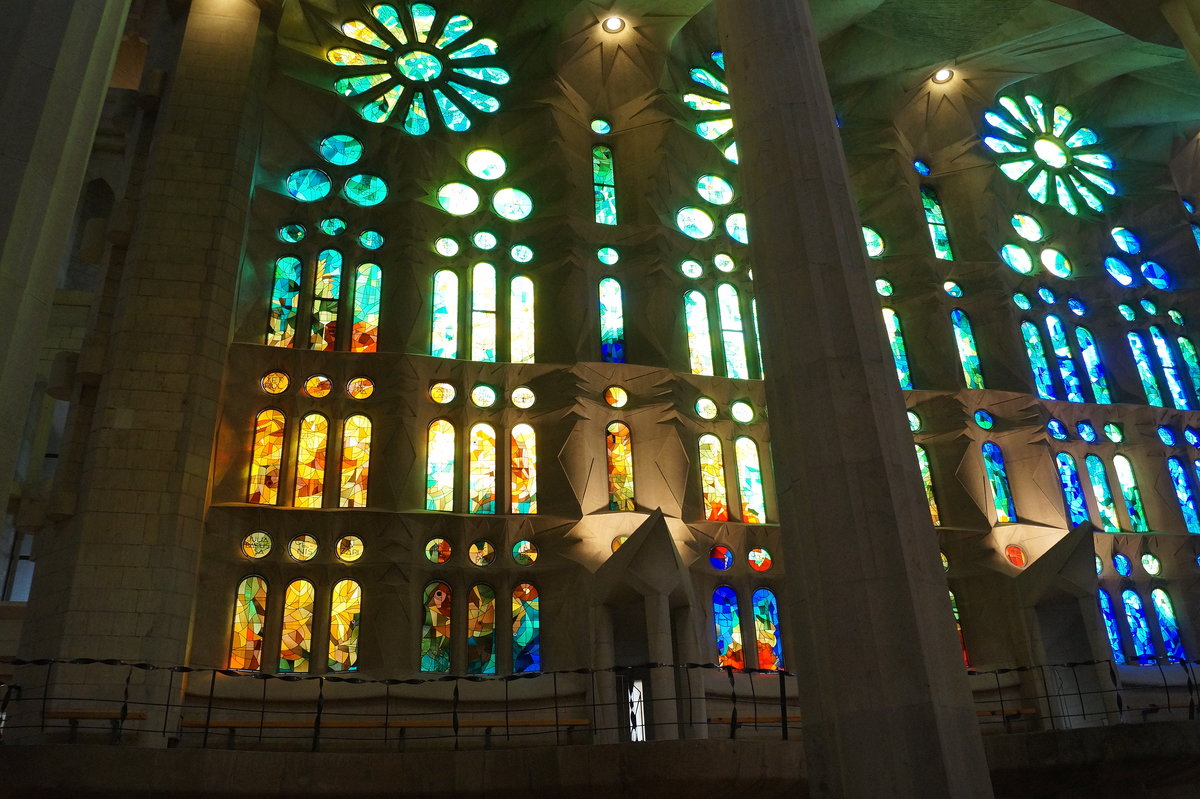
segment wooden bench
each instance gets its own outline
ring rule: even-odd
[[[42,716],[47,720],[67,720],[70,728],[68,742],[74,744],[77,740],[79,725],[79,721],[109,721],[112,732],[112,743],[117,744],[121,743],[121,732],[124,722],[130,720],[138,721],[145,720],[147,716],[144,712],[127,712],[123,714],[119,711],[75,710],[48,710]]]

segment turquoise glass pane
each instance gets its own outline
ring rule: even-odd
[[[407,111],[404,125],[405,131],[412,135],[422,135],[430,131],[430,123],[423,93],[417,92],[414,96]]]
[[[540,599],[538,591],[531,585],[523,584],[517,586],[513,594],[513,673],[536,672],[542,670],[540,638]]]
[[[989,441],[982,444],[982,454],[997,516],[997,523],[1008,523],[1018,521],[1014,501],[1009,484],[1003,455],[999,445]]]
[[[919,469],[921,474],[928,506],[930,511],[932,523],[936,526],[941,526],[939,509],[936,500],[932,475],[928,454],[924,448],[918,444],[915,448]]]
[[[358,161],[362,157],[363,149],[362,143],[352,136],[345,134],[334,134],[324,139],[320,144],[320,152],[323,158],[334,165],[349,165]]]
[[[906,348],[900,321],[898,316],[892,308],[883,308],[883,315],[887,334],[891,348],[899,382],[902,389],[911,390],[913,386],[906,352]]]
[[[1200,519],[1198,515],[1194,496],[1188,481],[1186,469],[1178,458],[1172,457],[1167,459],[1168,470],[1170,474],[1179,506],[1189,533],[1200,533]]]
[[[1173,661],[1181,661],[1186,660],[1186,655],[1180,639],[1177,622],[1173,605],[1169,597],[1163,589],[1157,588],[1151,592],[1152,602],[1155,608],[1161,637],[1169,659]]]
[[[377,348],[381,292],[381,268],[375,264],[363,264],[357,267],[353,308],[353,322],[351,348],[351,352],[375,352]]]
[[[738,294],[735,288],[729,284],[721,284],[717,290],[719,315],[726,366],[726,377],[738,379],[746,379],[750,377],[745,344],[743,325]]]
[[[1158,326],[1150,326],[1149,331],[1164,374],[1173,403],[1178,410],[1190,410],[1190,405],[1186,390],[1172,350],[1168,341]]]
[[[1100,515],[1103,531],[1108,532],[1119,532],[1120,528],[1113,496],[1111,492],[1107,476],[1107,470],[1102,460],[1097,455],[1088,455],[1085,459],[1085,464],[1092,490]]]
[[[351,202],[360,206],[373,206],[379,204],[387,197],[388,189],[385,181],[381,178],[373,175],[359,174],[347,179],[344,186],[344,195]]]
[[[1052,400],[1057,399],[1051,374],[1046,359],[1041,334],[1037,327],[1032,322],[1024,321],[1021,325],[1022,336],[1032,372],[1037,393],[1040,398]]]
[[[778,605],[775,595],[769,589],[761,588],[754,592],[752,599],[754,616],[758,662],[758,668],[776,671],[784,670],[784,663],[782,647],[782,639],[779,622]]]
[[[270,319],[265,344],[272,346],[292,347],[294,341],[302,265],[300,260],[292,256],[280,257],[276,262],[270,305]]]
[[[1082,386],[1077,373],[1070,348],[1069,340],[1060,319],[1054,315],[1048,315],[1045,320],[1046,327],[1049,334],[1052,347],[1063,383],[1066,389],[1068,401],[1081,403],[1086,401],[1082,391]]]
[[[1171,283],[1169,275],[1161,265],[1152,261],[1145,261],[1140,266],[1140,270],[1143,276],[1150,285],[1157,289],[1166,291],[1171,289]]]
[[[1136,532],[1149,532],[1149,526],[1146,518],[1140,493],[1131,464],[1125,456],[1118,454],[1113,457],[1113,463],[1127,511],[1131,521],[1132,529]]]
[[[1146,665],[1154,663],[1155,653],[1155,648],[1140,596],[1134,590],[1126,590],[1121,593],[1126,619],[1139,664]]]
[[[1111,404],[1111,397],[1107,384],[1106,374],[1096,342],[1090,331],[1083,327],[1076,327],[1076,336],[1091,386],[1095,402],[1099,404]]]
[[[936,257],[943,260],[953,260],[954,256],[951,247],[943,211],[934,189],[923,185],[920,190],[922,203],[934,252]]]
[[[1056,455],[1056,466],[1064,496],[1066,509],[1069,517],[1071,526],[1075,527],[1082,523],[1090,520],[1085,497],[1075,461],[1068,453],[1060,453]]]
[[[597,146],[592,149],[595,216],[596,223],[607,225],[617,225],[617,218],[614,166],[612,152],[610,148],[603,146]]]
[[[693,374],[714,375],[714,367],[706,297],[701,292],[693,290],[686,293],[684,297],[684,311],[691,372]]]
[[[448,129],[458,132],[462,132],[470,129],[471,123],[469,119],[461,110],[441,89],[433,88],[432,93],[444,123]]]
[[[327,249],[320,252],[317,261],[313,291],[310,344],[313,350],[329,350],[334,348],[337,328],[343,258],[339,252]]]
[[[1098,595],[1099,605],[1115,663],[1124,664],[1126,661],[1122,648],[1120,632],[1111,599],[1103,589],[1098,589]]]
[[[713,593],[713,606],[718,667],[745,668],[745,662],[740,625],[740,617],[737,597],[733,589],[726,586],[720,586]]]
[[[323,171],[315,169],[302,169],[291,173],[287,178],[285,182],[286,189],[291,196],[301,202],[313,202],[324,198],[330,193],[332,186],[330,179]]]
[[[625,363],[625,349],[622,290],[618,281],[612,278],[604,278],[599,285],[600,324],[601,330],[601,356],[603,361],[613,363]]]
[[[1148,404],[1159,407],[1163,406],[1162,396],[1144,340],[1141,335],[1135,332],[1129,332],[1127,338],[1137,369],[1139,377],[1144,389]]]
[[[1200,360],[1197,356],[1197,352],[1192,342],[1184,336],[1178,336],[1176,340],[1196,397],[1200,398]]]
[[[968,317],[961,309],[953,309],[951,313],[951,320],[960,361],[966,386],[972,389],[981,389],[985,388],[979,357],[973,332]]]
[[[448,86],[458,92],[460,96],[481,112],[486,113],[494,113],[500,109],[501,105],[498,99],[477,89],[462,84],[455,81],[449,81]]]
[[[436,273],[434,277],[432,307],[432,329],[430,354],[435,357],[456,358],[458,351],[458,333],[459,303],[458,278],[456,274],[447,270],[443,270]]]

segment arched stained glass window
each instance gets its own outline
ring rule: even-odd
[[[1144,340],[1138,332],[1128,332],[1127,338],[1137,369],[1139,377],[1146,395],[1148,404],[1159,407],[1163,406],[1162,396]]]
[[[718,286],[717,293],[727,378],[746,379],[750,377],[747,359],[743,326],[739,299],[737,291],[732,285],[725,283]]]
[[[773,592],[765,587],[755,591],[752,598],[757,648],[758,669],[780,671],[784,669],[784,662],[777,601]]]
[[[1138,593],[1130,588],[1122,592],[1122,599],[1126,617],[1138,662],[1144,665],[1153,663],[1156,653],[1142,601]]]
[[[1068,338],[1060,319],[1056,315],[1046,315],[1045,322],[1061,378],[1069,401],[1081,403],[1086,401],[1073,359]]]
[[[715,435],[706,434],[699,437],[699,456],[702,491],[706,521],[728,521],[729,517],[722,448],[721,442]]]
[[[625,363],[625,341],[622,291],[619,282],[613,278],[608,277],[601,280],[599,284],[600,323],[601,333],[601,357],[604,362],[617,363]]]
[[[1148,328],[1163,371],[1174,406],[1180,410],[1190,410],[1190,405],[1182,377],[1176,363],[1173,352],[1168,341],[1163,334],[1160,328],[1152,325]]]
[[[303,417],[301,421],[297,453],[297,466],[294,499],[293,506],[304,508],[318,508],[322,507],[328,439],[328,420],[322,414],[312,413]]]
[[[337,582],[334,586],[332,592],[330,623],[328,669],[333,672],[357,671],[357,663],[361,605],[361,588],[357,582],[349,579]]]
[[[919,469],[921,474],[932,521],[935,526],[941,526],[940,515],[935,496],[932,474],[928,455],[924,447],[917,444],[915,448]]]
[[[755,442],[747,436],[736,438],[735,447],[741,503],[742,523],[765,523],[767,519],[765,508],[765,496],[758,448]]]
[[[933,248],[937,258],[943,260],[953,260],[954,258],[949,239],[946,222],[942,208],[935,191],[930,186],[922,186],[920,189],[922,204]]]
[[[497,288],[495,267],[487,262],[474,265],[472,272],[471,360],[486,362],[495,362],[497,347]]]
[[[733,589],[727,586],[720,586],[714,591],[713,602],[718,666],[722,667],[745,668],[745,660],[742,641],[739,607],[737,597]]]
[[[1173,604],[1164,589],[1156,587],[1151,593],[1152,602],[1155,609],[1161,638],[1168,657],[1171,661],[1181,661],[1186,660],[1186,654],[1179,636],[1177,621]]]
[[[467,632],[467,657],[469,674],[496,674],[496,606],[494,589],[485,584],[476,584],[470,591],[468,597]]]
[[[470,432],[470,459],[469,512],[494,514],[496,510],[496,438],[494,429],[490,425],[481,423],[473,426]]]
[[[951,318],[958,354],[964,377],[966,388],[981,389],[985,388],[977,347],[969,319],[961,309],[952,309]]]
[[[615,187],[615,174],[613,154],[610,148],[605,146],[594,146],[592,152],[595,216],[596,223],[606,225],[617,225],[617,211]]]
[[[885,307],[882,311],[886,329],[901,389],[911,390],[913,387],[904,338],[899,317],[893,309]]]
[[[1096,341],[1090,331],[1084,327],[1076,327],[1076,336],[1092,389],[1095,402],[1099,404],[1111,404],[1111,398],[1107,383],[1106,374]]]
[[[308,673],[311,665],[311,650],[315,592],[313,584],[306,580],[294,580],[286,589],[279,658],[279,673]]]
[[[1118,454],[1113,457],[1113,463],[1129,517],[1134,532],[1149,532],[1149,527],[1143,507],[1140,493],[1131,464],[1125,456]]]
[[[458,278],[456,274],[448,270],[441,270],[434,274],[431,346],[431,355],[435,357],[450,358],[458,358],[458,337],[459,301]]]
[[[1057,399],[1051,374],[1047,362],[1041,334],[1036,325],[1028,321],[1023,321],[1021,325],[1022,336],[1030,363],[1036,390],[1039,397],[1043,399]]]
[[[766,373],[765,362],[763,358],[762,345],[762,340],[759,328],[756,298],[751,298],[751,317],[755,341],[756,351],[759,361],[759,374],[761,379],[765,379]],[[1200,388],[1197,392],[1200,393]]]
[[[1191,533],[1200,533],[1200,516],[1198,516],[1195,499],[1188,481],[1186,469],[1178,458],[1170,457],[1167,461],[1168,469],[1171,477],[1175,492],[1187,529]]]
[[[1106,468],[1101,458],[1095,455],[1088,455],[1085,459],[1085,464],[1102,523],[1105,532],[1119,532],[1120,528],[1113,496],[1109,485]]]
[[[321,350],[334,349],[336,342],[336,334],[343,261],[341,254],[335,250],[327,249],[321,251],[318,256],[313,294],[310,343],[313,350]]]
[[[366,507],[368,484],[372,426],[371,421],[364,415],[355,415],[346,419],[343,430],[343,438],[341,474],[340,508]]]
[[[613,422],[607,426],[606,433],[609,498],[609,511],[632,511],[636,509],[634,498],[634,483],[631,432],[628,426],[620,422]]]
[[[1122,664],[1126,662],[1121,640],[1120,628],[1114,610],[1112,600],[1106,591],[1098,588],[1098,598],[1100,610],[1115,663]]]
[[[530,584],[520,584],[512,592],[513,673],[534,672],[541,671],[540,610],[540,599],[538,590]]]
[[[1007,523],[1017,521],[1015,505],[1009,484],[1003,454],[999,446],[993,442],[987,441],[982,444],[982,454],[997,516],[997,523]]]
[[[428,431],[427,448],[426,510],[437,511],[453,511],[454,507],[455,434],[454,426],[448,420],[438,419],[431,424]]]
[[[451,643],[452,592],[447,584],[440,582],[431,582],[425,588],[423,594],[423,602],[425,609],[425,617],[423,625],[420,671],[425,672],[446,672],[450,670]]]
[[[278,504],[281,461],[284,447],[285,417],[281,410],[267,409],[256,415],[248,495],[248,502],[258,504],[273,505]]]
[[[267,585],[265,580],[258,576],[249,576],[242,580],[237,589],[232,624],[232,638],[229,669],[238,670],[258,670],[261,665],[263,643],[261,635],[265,620],[267,597]]]
[[[692,374],[714,375],[714,369],[707,303],[705,296],[699,290],[693,290],[686,293],[684,298],[685,321],[691,369]]]
[[[949,599],[957,634],[960,644],[964,665],[970,667],[970,661],[967,648],[965,644],[965,639],[961,622],[960,612],[957,603],[956,597],[953,591],[948,591]]]
[[[1079,476],[1075,460],[1068,454],[1064,452],[1055,456],[1056,467],[1064,497],[1067,514],[1072,528],[1090,520],[1089,514],[1084,493]]]
[[[1198,360],[1197,351],[1192,342],[1184,336],[1178,336],[1176,340],[1186,367],[1196,397],[1200,400],[1200,360]]]
[[[511,433],[511,512],[517,514],[528,514],[537,513],[537,474],[536,435],[531,425],[522,423],[513,427]]]
[[[512,279],[510,286],[510,339],[511,359],[512,363],[535,363],[535,337],[534,286],[532,280],[524,276],[517,276]]]
[[[302,267],[301,260],[292,256],[283,256],[276,261],[270,306],[270,317],[265,343],[270,346],[292,347],[294,343]]]
[[[373,353],[377,351],[381,290],[381,270],[377,264],[363,264],[358,267],[355,287],[353,332],[351,351],[358,353]]]

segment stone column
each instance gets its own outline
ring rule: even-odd
[[[673,740],[678,738],[678,713],[676,705],[675,676],[670,664],[674,664],[670,603],[667,594],[656,593],[645,596],[644,600],[647,636],[647,652],[651,662],[663,665],[651,670],[649,675],[651,704],[648,721],[653,730],[649,740]]]
[[[718,0],[718,12],[733,102],[768,378],[767,390],[784,550],[792,577],[781,619],[790,666],[800,674],[802,715],[812,797],[989,797],[991,790],[980,735],[954,633],[947,594],[894,371],[890,361],[811,17],[805,0]]]

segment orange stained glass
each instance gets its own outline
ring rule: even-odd
[[[374,383],[370,378],[364,377],[356,377],[347,382],[346,393],[352,398],[358,400],[363,400],[369,398],[374,393]]]
[[[535,432],[530,425],[522,423],[514,426],[511,433],[511,512],[515,514],[526,514],[537,513],[536,440]]]
[[[258,414],[255,421],[255,429],[248,495],[248,502],[259,504],[276,505],[279,500],[280,469],[284,444],[285,417],[281,410],[267,409]]]
[[[306,580],[296,580],[287,587],[286,592],[280,647],[279,673],[306,673],[310,671],[311,657],[312,623],[315,591],[312,583]]]
[[[297,468],[294,503],[294,507],[311,508],[320,508],[322,505],[328,436],[328,420],[320,414],[314,413],[305,416],[301,421],[297,460]]]
[[[496,436],[493,428],[486,424],[477,424],[471,428],[470,439],[469,512],[474,513],[495,513],[497,484],[496,471]]]
[[[711,521],[728,521],[729,517],[722,448],[720,440],[715,435],[705,434],[699,438],[700,471],[702,483],[702,490],[705,512],[705,519]]]
[[[372,425],[367,416],[355,415],[346,419],[343,431],[343,444],[341,474],[340,507],[364,507],[367,503],[367,496]]]
[[[622,422],[612,422],[606,429],[609,500],[609,511],[635,511],[631,433],[629,427]]]
[[[361,589],[358,583],[352,580],[341,580],[333,586],[330,622],[328,668],[330,672],[357,671],[358,644],[360,627],[361,601]]]
[[[261,634],[265,619],[267,596],[267,585],[264,579],[258,576],[248,576],[240,583],[236,594],[232,625],[232,639],[229,668],[239,670],[256,670],[260,669],[263,644]]]
[[[264,392],[274,395],[279,394],[287,390],[290,383],[290,378],[286,373],[275,371],[263,376],[260,381],[260,385]]]
[[[325,375],[318,374],[310,377],[305,381],[304,389],[307,394],[315,398],[323,398],[329,395],[332,389],[332,382],[330,378]]]

